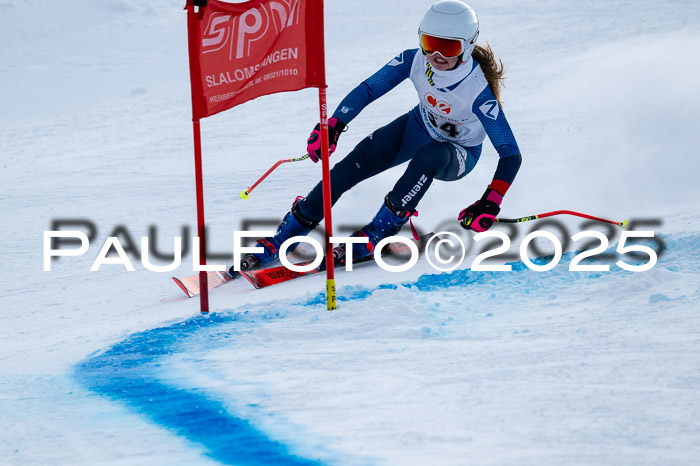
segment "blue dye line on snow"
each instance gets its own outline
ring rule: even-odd
[[[312,465],[320,462],[299,457],[290,453],[287,446],[269,438],[246,421],[229,412],[222,403],[194,390],[175,388],[160,381],[156,375],[160,357],[173,354],[184,339],[209,327],[239,321],[244,324],[253,322],[247,312],[242,314],[212,315],[208,317],[198,317],[167,327],[159,328],[135,334],[104,352],[88,359],[76,366],[75,374],[80,383],[91,390],[108,398],[125,403],[138,412],[171,431],[203,446],[206,450],[206,455],[224,464],[249,465]],[[263,321],[280,317],[280,313],[274,313],[262,317]]]
[[[349,301],[367,299],[374,291],[388,289],[396,289],[400,286],[408,286],[420,291],[431,291],[449,288],[456,286],[463,287],[499,279],[504,272],[474,271],[466,269],[423,275],[413,282],[397,284],[383,284],[370,288],[359,286],[343,287],[341,291],[336,298],[337,301]],[[325,293],[320,293],[300,304],[304,305],[325,305],[326,301]],[[524,272],[529,270],[523,262],[508,263],[512,268],[512,272]],[[551,257],[531,259],[534,264],[541,265],[546,264],[550,261]],[[562,262],[569,257],[573,257],[575,253],[567,253],[562,256]]]
[[[415,282],[396,284],[381,284],[373,288],[359,287],[343,287],[336,297],[337,301],[349,301],[367,299],[375,290],[390,289],[396,289],[400,286],[407,286],[423,292],[442,290],[457,287],[464,287],[493,282],[497,282],[503,279],[504,274],[514,273],[519,274],[538,274],[526,266],[523,261],[509,263],[512,272],[492,271],[473,271],[469,269],[463,269],[439,273],[422,275]],[[610,272],[568,272],[556,275],[556,269],[564,267],[581,251],[563,253],[559,263],[555,268],[554,274],[548,276],[548,280],[558,280],[566,282],[577,279],[595,279]],[[300,304],[307,305],[325,305],[325,293],[320,293]],[[553,255],[536,258],[531,258],[531,262],[537,265],[545,265],[551,263]],[[611,246],[605,253],[614,254],[616,246]],[[592,263],[594,259],[581,261],[581,264]],[[631,273],[620,269],[620,273]],[[695,244],[699,241],[695,241],[690,244]],[[675,245],[675,240],[671,244]]]
[[[225,339],[245,331],[247,325],[283,318],[286,314],[278,308],[250,315],[247,311],[242,313],[214,314],[207,317],[196,317],[174,325],[135,334],[104,352],[84,361],[76,367],[76,376],[83,385],[102,395],[127,404],[145,416],[186,438],[205,447],[208,456],[225,464],[251,465],[255,464],[304,465],[319,464],[319,460],[310,460],[290,454],[288,447],[269,438],[246,421],[228,412],[222,403],[194,390],[174,388],[160,381],[156,375],[160,357],[176,353],[183,340],[209,328],[214,331],[223,324],[234,324],[220,343],[225,344]],[[424,292],[455,287],[465,287],[499,280],[503,272],[475,272],[468,269],[433,275],[423,275],[415,282],[403,284]],[[397,284],[382,284],[373,288],[345,287],[342,294],[336,298],[340,301],[363,300],[376,290],[399,288]],[[697,254],[700,249],[700,236],[671,241],[669,249],[675,249],[678,241],[683,250]],[[559,274],[558,280],[599,278],[603,273],[594,272],[578,273]],[[325,307],[325,294],[321,293],[298,304]],[[513,273],[522,274],[531,272],[522,262],[511,263]],[[566,253],[562,258],[561,266],[572,258],[574,253]],[[532,259],[534,263],[547,264],[551,258]]]

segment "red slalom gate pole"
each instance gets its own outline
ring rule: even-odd
[[[195,166],[196,188],[197,220],[197,227],[199,242],[199,261],[200,265],[206,265],[206,253],[205,222],[204,211],[203,188],[203,174],[202,163],[201,136],[199,120],[193,120],[194,144]],[[201,313],[209,313],[208,288],[207,271],[199,271],[200,297],[200,309]]]
[[[201,14],[207,0],[187,0],[186,4],[187,16],[187,28],[190,75],[192,98],[195,170],[197,217],[197,230],[200,243],[199,260],[202,265],[206,264],[206,251],[205,226],[203,190],[203,178],[200,122],[195,110],[195,96],[201,93],[196,84],[201,73],[200,65],[197,59],[197,44],[201,34],[197,21],[196,15]],[[200,312],[205,313],[209,312],[207,271],[199,271],[200,293]],[[198,7],[199,11],[195,13],[195,7]]]
[[[331,185],[329,163],[329,143],[327,113],[326,90],[326,85],[319,88],[319,97],[322,161],[322,186],[324,210],[325,230],[326,271],[327,277],[326,288],[327,306],[327,310],[331,311],[336,309],[336,294],[334,272],[334,261],[330,239],[332,235],[332,222],[331,209],[332,205],[331,192]]]

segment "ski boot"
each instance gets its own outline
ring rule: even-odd
[[[355,237],[366,237],[370,240],[366,243],[353,244],[353,261],[362,259],[374,253],[375,246],[383,239],[390,236],[396,235],[412,216],[416,216],[419,213],[415,210],[403,210],[394,206],[390,199],[390,193],[384,198],[384,203],[372,220],[372,221],[350,236]],[[335,262],[344,263],[346,253],[344,244],[334,248],[333,253]]]
[[[240,271],[246,271],[260,269],[273,263],[279,259],[279,248],[283,242],[292,237],[297,236],[305,236],[318,225],[318,222],[314,222],[303,217],[299,211],[298,203],[304,197],[297,197],[290,211],[287,213],[278,227],[274,236],[261,239],[257,241],[258,246],[262,246],[265,251],[258,253],[247,254],[241,259],[240,266]],[[289,247],[287,251],[292,252],[300,243],[296,243]],[[232,265],[228,272],[232,277],[235,273]]]

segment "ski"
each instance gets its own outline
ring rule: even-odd
[[[256,289],[262,288],[305,276],[312,275],[325,271],[325,262],[318,267],[306,272],[295,272],[281,265],[252,271],[238,272],[232,277],[225,271],[208,272],[207,277],[209,291],[242,276],[248,280]],[[186,277],[170,277],[185,294],[189,299],[201,293],[199,278],[199,274]],[[381,256],[384,258],[388,256],[398,256],[409,251],[408,246],[403,243],[396,242],[388,245],[383,249]],[[420,248],[431,237],[432,233],[420,237],[417,243]],[[375,258],[370,256],[365,258],[353,261],[353,265],[371,261]],[[313,261],[302,261],[294,265],[307,265]],[[336,266],[344,266],[346,262],[342,261],[336,262]]]
[[[299,272],[291,270],[282,265],[278,266],[250,271],[241,272],[241,275],[245,278],[257,289],[284,282],[305,276],[312,275],[325,271],[325,265],[323,262],[322,265],[308,271],[303,272]],[[353,261],[353,265],[373,260],[372,255],[365,258]],[[300,266],[308,265],[311,261],[296,263],[293,265]],[[344,261],[336,262],[336,266],[344,265]]]
[[[177,277],[171,277],[172,279],[189,298],[199,295],[201,291],[199,279],[199,275],[192,276],[179,278]],[[208,289],[211,290],[231,281],[240,276],[240,272],[232,278],[226,271],[219,272],[219,271],[207,272]]]
[[[244,271],[240,274],[245,278],[257,289],[281,283],[306,276],[313,275],[325,271],[325,260],[322,264],[315,268],[305,272],[299,272],[291,270],[284,266],[278,266],[250,271]],[[393,242],[384,247],[381,253],[381,257],[385,258],[389,256],[399,257],[403,254],[410,254],[410,250],[408,246],[401,242]],[[371,255],[370,256],[353,261],[353,265],[373,261],[375,256]],[[431,233],[420,237],[417,243],[420,248],[432,235]],[[305,261],[294,264],[300,266],[307,265],[313,261]],[[344,266],[346,262],[342,260],[335,263],[336,266]]]
[[[189,298],[199,295],[201,291],[199,279],[199,274],[186,277],[171,277],[172,279],[185,294]],[[234,272],[234,276],[232,277],[225,271],[215,271],[207,273],[208,289],[211,290],[240,277],[242,273],[238,272]],[[288,257],[289,258],[293,257],[291,253]],[[298,249],[302,251],[301,245]]]

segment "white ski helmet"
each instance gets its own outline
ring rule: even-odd
[[[461,55],[469,57],[475,46],[479,33],[479,23],[475,11],[467,4],[459,0],[441,0],[434,3],[423,15],[419,28],[419,43],[422,50],[427,51],[423,46],[423,34],[434,37],[459,40],[462,45]]]

